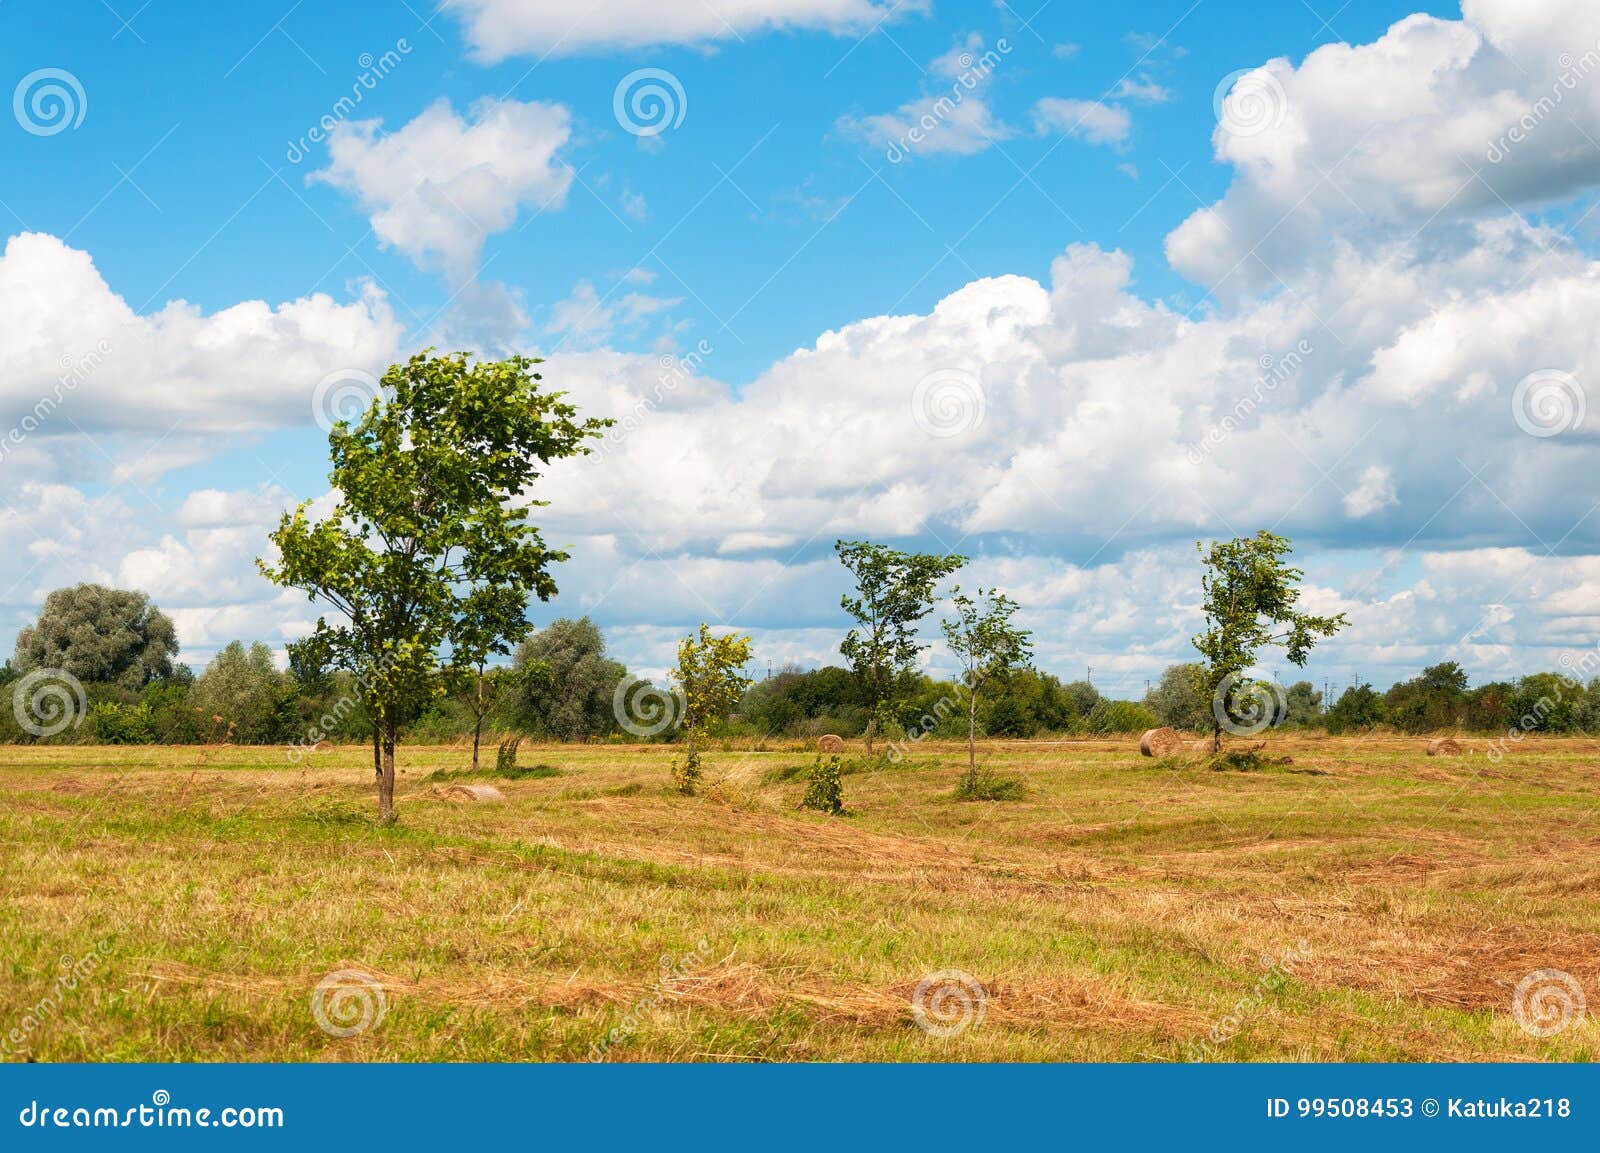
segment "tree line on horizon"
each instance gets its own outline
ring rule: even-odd
[[[65,669],[85,686],[87,711],[83,723],[43,739],[22,729],[13,709],[0,709],[0,740],[17,743],[205,744],[288,745],[303,738],[342,698],[353,701],[332,740],[369,742],[375,726],[347,671],[310,668],[295,660],[280,670],[268,645],[235,641],[222,648],[199,674],[180,662],[176,629],[169,618],[139,592],[82,585],[50,593],[38,622],[19,633],[14,655],[0,668],[0,687],[36,669]],[[632,678],[626,666],[609,655],[601,628],[587,617],[554,620],[519,644],[510,661],[444,688],[426,709],[403,721],[401,737],[422,743],[467,741],[478,730],[496,736],[514,732],[552,741],[676,740],[676,727],[641,739],[623,728],[615,710],[617,687]],[[1530,731],[1557,733],[1600,731],[1600,677],[1584,685],[1556,672],[1470,686],[1461,665],[1447,660],[1380,692],[1367,682],[1347,687],[1329,704],[1309,680],[1283,686],[1278,726],[1348,735],[1386,728],[1404,733],[1509,731],[1533,717]],[[1030,666],[996,679],[976,700],[977,731],[985,737],[1018,739],[1136,733],[1161,724],[1202,735],[1213,728],[1213,702],[1197,689],[1198,663],[1172,664],[1140,699],[1117,699],[1083,678],[1069,681]],[[747,685],[718,737],[808,740],[828,733],[862,739],[872,718],[873,701],[851,669],[832,665],[811,669],[789,664]],[[963,684],[912,670],[894,675],[881,733],[891,743],[918,733],[943,740],[966,737],[965,692]]]

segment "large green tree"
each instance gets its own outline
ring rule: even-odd
[[[834,548],[855,582],[855,594],[842,596],[841,605],[856,623],[839,646],[861,684],[869,711],[866,732],[867,751],[870,756],[881,711],[891,700],[896,677],[913,669],[917,655],[926,647],[917,638],[917,625],[932,612],[937,584],[967,562],[965,556],[906,553],[872,542],[838,540]]]
[[[513,715],[519,724],[536,733],[563,741],[610,733],[617,726],[613,700],[619,684],[628,673],[624,665],[607,657],[603,634],[589,617],[556,620],[523,641],[515,655],[516,684],[513,694]]]
[[[559,392],[544,391],[530,358],[472,362],[466,354],[422,354],[385,372],[380,393],[355,428],[341,420],[330,433],[331,481],[340,499],[326,519],[312,521],[308,502],[286,516],[270,538],[280,554],[275,562],[259,562],[269,580],[300,589],[335,611],[335,618],[321,617],[307,643],[308,657],[352,672],[374,721],[374,757],[380,822],[392,821],[396,728],[449,683],[440,673],[476,667],[489,653],[505,654],[531,630],[525,611],[530,595],[546,601],[557,589],[548,568],[568,556],[547,546],[529,517],[528,491],[548,462],[588,452],[586,441],[601,434],[608,421],[581,420]]]
[[[1204,695],[1213,702],[1213,751],[1220,751],[1224,727],[1233,728],[1230,718],[1245,717],[1252,732],[1265,727],[1275,718],[1262,716],[1262,684],[1244,674],[1255,665],[1260,648],[1281,645],[1290,663],[1303,667],[1316,641],[1331,636],[1348,623],[1343,613],[1326,616],[1310,615],[1297,609],[1303,572],[1284,561],[1292,550],[1289,540],[1264,530],[1254,536],[1197,546],[1203,558],[1203,611],[1207,628],[1192,640],[1206,662],[1198,678]],[[1247,713],[1253,699],[1256,716]]]
[[[16,672],[23,675],[36,669],[59,669],[84,682],[110,683],[135,693],[149,682],[174,675],[178,643],[174,623],[141,592],[85,583],[52,591],[46,598],[38,622],[21,630],[17,638],[13,663]]]

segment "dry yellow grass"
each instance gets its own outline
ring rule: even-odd
[[[1557,968],[1600,997],[1600,830],[1593,741],[1526,740],[1495,762],[1479,751],[1439,760],[1417,739],[1274,738],[1266,752],[1293,761],[1252,773],[1210,771],[1197,753],[1153,763],[1131,737],[1054,743],[990,742],[980,752],[993,771],[1028,783],[1024,799],[984,804],[951,800],[966,749],[924,742],[903,763],[845,776],[849,819],[795,812],[810,753],[731,750],[709,754],[707,796],[672,795],[662,746],[522,746],[522,762],[553,765],[560,775],[494,780],[504,803],[453,803],[430,773],[465,765],[461,749],[402,749],[398,827],[374,828],[366,749],[336,747],[291,767],[281,749],[49,748],[1,749],[0,1039],[17,1059],[455,1059],[944,1060],[1587,1059],[1596,1052],[1596,1027],[1586,1018],[1547,1038],[1530,1036],[1511,1017],[1513,990],[1530,971]],[[330,1036],[311,1013],[319,979],[357,969],[383,988],[383,1019],[353,1036]],[[982,1020],[947,1037],[919,1026],[919,988],[931,974],[955,971],[939,982],[982,1002]],[[66,990],[56,976],[88,956],[94,972]]]

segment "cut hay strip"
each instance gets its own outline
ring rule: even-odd
[[[1429,742],[1426,751],[1428,756],[1452,756],[1459,755],[1465,751],[1461,743],[1451,738],[1435,738]]]
[[[1143,755],[1149,757],[1169,757],[1183,750],[1185,743],[1179,733],[1171,727],[1160,727],[1145,731],[1140,740],[1140,750]]]
[[[468,802],[500,802],[505,800],[504,794],[495,786],[484,784],[456,784],[445,791],[445,799]]]
[[[835,734],[824,734],[818,738],[817,743],[818,752],[826,754],[833,754],[842,753],[845,747],[843,739]]]

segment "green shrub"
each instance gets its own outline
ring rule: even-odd
[[[1085,720],[1085,731],[1095,734],[1113,734],[1141,732],[1159,725],[1160,721],[1151,710],[1135,702],[1102,700],[1091,709]]]
[[[693,795],[701,779],[701,755],[697,749],[689,747],[680,755],[675,755],[672,760],[672,778],[675,789],[682,795]]]
[[[843,793],[840,772],[840,758],[836,755],[823,756],[819,753],[811,770],[808,788],[800,804],[801,808],[812,809],[836,815],[844,812]]]
[[[522,737],[518,735],[506,739],[500,742],[497,750],[496,761],[496,772],[502,774],[514,774],[517,770],[517,756]]]
[[[1027,793],[1027,786],[1021,780],[999,777],[985,770],[975,778],[964,775],[954,794],[957,801],[1005,801],[1022,799]]]
[[[111,744],[150,744],[155,742],[155,729],[151,709],[143,704],[133,705],[104,701],[91,705],[90,714],[93,721],[95,734],[100,741]]]

